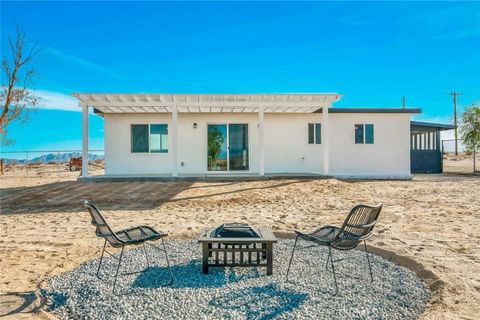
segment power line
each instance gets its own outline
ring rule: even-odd
[[[461,95],[463,93],[452,91],[454,92],[450,92],[449,95],[453,96],[454,112],[454,123],[455,147],[455,155],[458,155],[458,146],[457,127],[458,129],[457,122],[457,96]]]

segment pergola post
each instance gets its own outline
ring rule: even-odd
[[[88,105],[85,103],[80,102],[79,104],[82,109],[82,176],[84,177],[88,177],[89,173],[88,166],[88,155],[89,151],[88,142],[88,133],[89,127],[88,120]]]
[[[177,160],[177,130],[178,124],[177,126],[178,118],[178,109],[175,105],[175,107],[173,107],[172,116],[172,146],[172,175],[173,177],[177,177],[178,175]]]
[[[325,175],[329,175],[329,158],[330,160],[329,153],[329,106],[326,106],[322,108],[322,124],[321,129],[322,141],[323,147],[322,145],[323,153],[323,174]]]
[[[264,156],[264,107],[259,105],[258,110],[259,131],[258,137],[259,151],[259,175],[263,177],[265,173],[264,168],[265,165]]]

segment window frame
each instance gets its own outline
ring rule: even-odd
[[[354,143],[363,145],[368,144],[375,144],[375,127],[373,123],[355,123],[354,126]],[[371,127],[372,129],[371,142],[367,142],[367,137],[366,132],[367,134],[367,126]],[[357,142],[357,126],[361,126],[362,128],[361,132],[362,134],[361,138],[361,142]]]
[[[169,139],[169,135],[168,131],[169,125],[168,123],[131,123],[130,126],[130,154],[135,155],[156,154],[162,155],[163,154],[168,154],[170,151],[170,141],[168,140],[168,144],[167,149],[166,151],[151,151],[151,142],[150,144],[151,138],[150,140],[151,132],[151,125],[166,125],[167,129],[167,140],[168,138]],[[147,131],[147,137],[148,151],[140,152],[134,152],[133,149],[133,134],[132,130],[133,126],[147,126],[148,130]]]
[[[322,122],[315,122],[311,123],[308,123],[307,141],[309,145],[321,145],[322,143],[321,123]],[[313,128],[313,142],[310,142],[310,128]],[[317,133],[319,133],[320,142],[317,138]],[[318,128],[319,130],[316,129]]]
[[[374,144],[375,140],[375,133],[374,124],[370,124],[372,123],[368,124],[364,124],[364,144]],[[371,141],[370,143],[367,139],[367,127],[371,127]]]
[[[162,153],[164,154],[169,152],[169,147],[168,136],[169,138],[168,129],[168,124],[162,123],[152,123],[154,124],[149,124],[149,135],[148,133],[149,139],[149,153],[153,153],[155,154]],[[151,127],[154,126],[160,126],[166,126],[167,135],[166,133],[167,139],[167,147],[166,149],[162,149],[163,144],[162,139],[162,134],[160,134],[160,149],[157,151],[152,151],[151,144],[151,135],[152,135],[151,131]]]
[[[145,154],[150,152],[149,139],[149,124],[130,124],[130,147],[131,145],[130,152],[132,154]],[[146,151],[134,151],[134,139],[133,130],[134,126],[146,126],[147,128],[147,142],[148,150]]]

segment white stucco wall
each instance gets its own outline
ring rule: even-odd
[[[319,174],[323,173],[322,144],[308,144],[308,123],[321,123],[322,114],[317,113],[309,114],[265,114],[265,173],[312,173]]]
[[[377,114],[369,114],[355,113],[349,114],[331,113],[330,118],[330,174],[343,177],[400,178],[410,178],[410,114],[391,114],[387,113]],[[374,144],[355,144],[355,124],[374,124]]]
[[[104,114],[104,121],[105,157],[105,175],[136,174],[170,174],[172,171],[172,157],[171,152],[167,153],[131,153],[131,135],[130,128],[131,124],[168,124],[170,130],[171,124],[171,114],[138,114]],[[171,133],[169,135],[169,146],[172,145]]]
[[[410,118],[408,114],[339,114],[331,113],[330,118],[330,173],[337,176],[350,177],[408,178],[410,174]],[[309,173],[322,174],[323,163],[322,148],[325,137],[322,135],[322,144],[308,144],[308,123],[321,123],[322,114],[270,114],[265,114],[265,173]],[[167,123],[171,131],[171,114],[159,114],[105,114],[105,155],[107,175],[168,174],[172,173],[172,135],[169,133],[169,153],[145,154],[131,153],[130,124],[149,124]],[[177,165],[179,175],[207,174],[207,123],[247,123],[249,130],[249,173],[258,173],[258,114],[225,113],[221,114],[203,113],[178,113],[178,146]],[[354,127],[356,123],[374,124],[375,143],[371,145],[356,145],[354,139]],[[197,127],[193,128],[193,123],[197,123]]]

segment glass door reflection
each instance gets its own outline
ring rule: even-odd
[[[228,151],[227,138],[227,124],[208,124],[208,171],[228,171],[228,161],[227,156]]]

